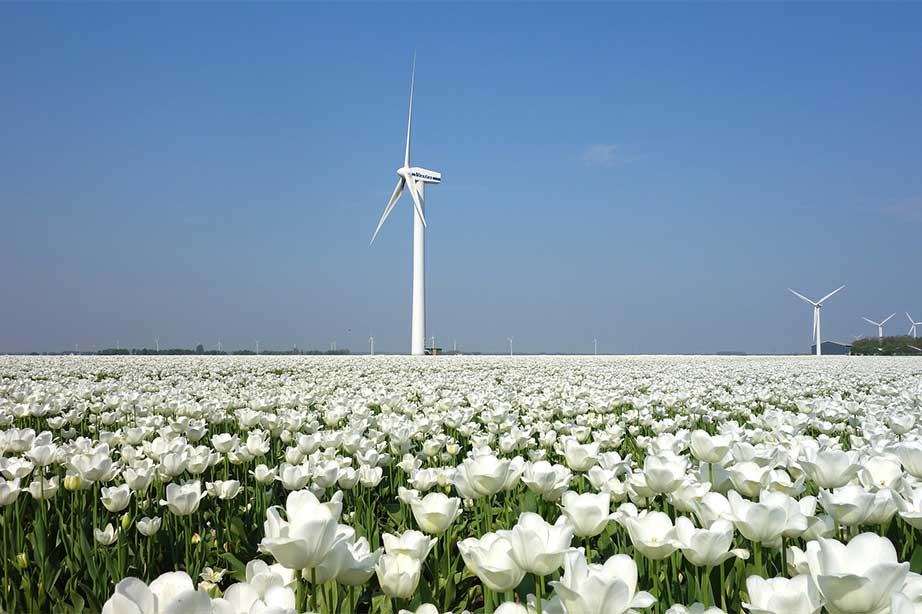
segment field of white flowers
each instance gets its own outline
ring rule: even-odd
[[[446,613],[618,614],[625,612],[901,614],[922,613],[922,385],[922,361],[901,358],[487,357],[376,357],[112,357],[0,357],[0,515],[1,611],[126,614]]]

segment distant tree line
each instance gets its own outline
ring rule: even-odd
[[[922,348],[922,339],[915,339],[909,336],[890,336],[882,338],[870,337],[863,338],[853,341],[850,352],[854,355],[871,355],[900,356],[905,355],[922,356],[922,352],[913,348]]]

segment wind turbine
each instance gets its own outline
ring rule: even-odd
[[[914,339],[917,338],[917,326],[922,324],[922,322],[918,322],[914,321],[910,314],[906,312],[907,317],[911,323],[911,327],[907,334],[912,336]]]
[[[508,339],[510,351],[510,356],[514,355],[513,354],[513,337],[509,337],[506,339]]]
[[[397,169],[398,181],[371,239],[372,244],[376,236],[406,187],[413,201],[414,211],[412,309],[411,338],[411,355],[425,355],[425,237],[426,221],[424,215],[425,196],[423,187],[428,183],[437,184],[441,183],[441,173],[410,165],[410,151],[413,93],[415,78],[415,66],[416,60],[414,55],[410,92],[405,155],[403,166]]]
[[[880,322],[876,322],[869,319],[865,317],[862,317],[865,321],[869,323],[878,327],[878,338],[881,339],[883,338],[883,327],[886,322],[897,314],[894,313],[889,316]]]
[[[160,349],[159,342],[159,337],[158,337],[156,338],[155,339],[156,350],[159,354]]]
[[[789,291],[806,302],[813,306],[813,338],[815,342],[815,354],[818,356],[822,355],[821,348],[821,329],[820,310],[823,302],[844,288],[844,284],[819,300],[815,302],[807,298],[803,295],[789,288]]]
[[[370,355],[374,356],[374,336],[370,336],[369,338],[370,350]]]

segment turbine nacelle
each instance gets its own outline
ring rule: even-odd
[[[437,184],[441,182],[441,173],[420,167],[402,167],[396,170],[396,174],[406,180],[411,177],[418,182]]]

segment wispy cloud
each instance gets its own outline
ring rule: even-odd
[[[594,144],[588,146],[583,152],[581,156],[582,161],[588,166],[609,168],[614,166],[618,163],[617,148],[616,144]]]
[[[907,199],[882,207],[882,210],[885,214],[905,220],[917,222],[922,222],[922,195],[916,197]]]
[[[645,157],[642,155],[635,155],[627,156],[621,147],[615,144],[607,144],[601,143],[588,145],[582,152],[580,158],[585,165],[589,167],[604,168],[610,168],[632,163]]]

